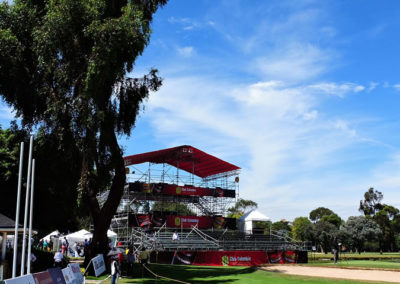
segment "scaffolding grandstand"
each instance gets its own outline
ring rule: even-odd
[[[174,252],[173,259],[178,251],[285,251],[289,250],[298,251],[305,251],[309,250],[308,244],[297,242],[284,235],[270,230],[268,235],[243,233],[237,230],[236,219],[227,217],[227,211],[236,201],[239,195],[239,178],[240,168],[191,146],[186,145],[172,148],[125,157],[127,181],[119,208],[111,223],[111,229],[118,234],[119,245],[138,251],[146,249],[159,253],[164,252]],[[107,196],[107,191],[99,196],[99,200],[105,200]]]

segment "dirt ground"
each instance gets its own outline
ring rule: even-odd
[[[398,271],[377,270],[373,269],[355,269],[341,268],[315,267],[311,267],[296,265],[267,265],[259,268],[268,271],[289,274],[295,275],[310,276],[320,277],[335,278],[343,279],[360,280],[383,282],[400,283],[400,272]]]

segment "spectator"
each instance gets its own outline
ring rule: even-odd
[[[179,240],[179,236],[177,232],[175,230],[172,236],[172,240],[175,241]]]
[[[135,261],[135,255],[131,252],[133,251],[129,250],[127,256],[128,265],[128,269],[127,274],[133,276],[133,269]]]
[[[62,252],[60,251],[62,250],[59,250],[55,253],[54,258],[54,267],[58,267],[62,268],[63,264],[62,263],[64,256]]]
[[[119,263],[118,258],[113,257],[111,264],[111,274],[112,278],[111,280],[111,284],[115,284],[117,279],[118,275],[122,275],[120,273]]]
[[[334,263],[337,264],[338,260],[339,245],[338,244],[337,239],[335,236],[332,242],[332,247],[334,258]]]

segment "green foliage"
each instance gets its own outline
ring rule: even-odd
[[[383,194],[373,188],[369,188],[367,192],[364,195],[364,200],[361,200],[359,210],[364,213],[367,218],[372,218],[379,226],[381,230],[382,234],[382,239],[379,240],[380,244],[380,249],[386,251],[395,251],[397,248],[396,236],[400,231],[400,210],[390,205],[385,204],[381,202],[383,198]]]
[[[286,220],[282,220],[277,222],[272,223],[271,228],[273,231],[277,232],[278,235],[285,237],[292,237],[292,229],[288,222]]]
[[[143,101],[148,97],[150,91],[157,91],[163,82],[154,69],[141,78],[127,78],[127,72],[131,71],[137,58],[149,43],[151,31],[150,26],[153,15],[159,7],[165,4],[166,0],[57,0],[52,1],[36,0],[15,0],[11,5],[4,1],[0,5],[0,93],[6,103],[13,107],[23,126],[31,127],[38,124],[46,134],[51,134],[56,143],[78,149],[80,174],[78,186],[79,192],[78,196],[92,214],[95,228],[94,243],[107,247],[106,231],[121,198],[125,181],[125,174],[122,151],[117,142],[117,135],[129,135],[134,126]],[[97,192],[111,190],[107,200],[100,209],[96,198]]]
[[[17,196],[17,190],[19,166],[20,148],[20,142],[28,142],[28,133],[18,128],[17,124],[13,122],[10,129],[3,130],[0,126],[0,196],[1,194],[0,203],[1,213],[13,219],[15,215],[15,208]],[[25,184],[25,174],[23,174],[24,182]],[[24,200],[23,195],[22,195],[20,200]],[[19,220],[23,222],[23,217]]]
[[[363,249],[365,242],[377,240],[381,235],[382,233],[378,225],[372,220],[363,216],[351,216],[342,227],[341,230],[344,234],[349,240],[348,244],[342,240],[345,245],[354,247],[360,254]]]
[[[304,241],[307,239],[306,236],[306,232],[308,227],[311,223],[311,221],[306,217],[298,217],[293,220],[292,230],[293,238],[296,240],[300,241]]]
[[[331,250],[331,246],[332,240],[335,235],[337,231],[337,230],[336,226],[328,222],[324,221],[320,221],[316,223],[311,223],[308,227],[306,231],[306,238],[316,244],[320,246],[323,250],[326,253]]]
[[[378,211],[383,209],[383,205],[381,203],[383,196],[382,192],[379,192],[372,187],[370,188],[369,188],[367,192],[364,193],[364,200],[360,201],[359,211],[360,211],[366,216],[368,216],[373,217]]]
[[[324,221],[330,223],[334,225],[339,229],[340,225],[344,222],[343,221],[336,213],[333,213],[329,215],[323,215],[320,220],[320,221]]]
[[[258,207],[258,205],[255,201],[249,200],[247,200],[239,198],[233,207],[228,208],[228,212],[227,217],[234,218],[239,218],[244,215],[247,211],[249,211]]]
[[[309,219],[315,222],[318,222],[323,216],[328,215],[328,216],[335,213],[331,210],[327,208],[323,207],[319,207],[311,211],[309,215]]]

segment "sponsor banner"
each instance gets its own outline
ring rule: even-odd
[[[66,284],[64,277],[60,268],[58,267],[56,268],[51,268],[47,270],[50,274],[53,280],[53,283],[56,284]]]
[[[259,265],[263,264],[267,262],[267,257],[265,251],[212,251],[206,252],[198,252],[195,259],[193,263],[195,265],[202,265],[225,266],[252,266]]]
[[[106,269],[106,268],[103,255],[101,254],[99,254],[99,255],[93,258],[92,257],[93,268],[94,266],[95,276],[97,277],[103,273]]]
[[[170,195],[193,196],[205,196],[224,197],[228,197],[235,198],[235,190],[231,190],[219,188],[210,188],[198,187],[190,185],[180,186],[172,184],[160,183],[147,183],[133,182],[135,183],[130,183],[125,186],[129,191],[146,193]]]
[[[194,261],[197,254],[197,252],[195,251],[175,251],[175,252],[172,259],[171,264],[181,264],[192,265]]]
[[[72,271],[70,267],[65,267],[67,268],[62,269],[62,271],[66,284],[76,284],[75,277],[74,278],[74,273]]]
[[[169,185],[164,185],[164,187],[162,191],[163,194],[172,195],[181,195],[200,196],[213,196],[213,190],[210,188],[203,188],[191,186],[185,186],[171,185],[167,184]]]
[[[71,270],[74,275],[75,281],[76,284],[82,284],[84,282],[83,275],[82,275],[80,267],[78,263],[71,263],[67,265]]]
[[[9,279],[5,280],[5,284],[35,284],[35,281],[32,275],[33,274],[29,274],[27,275],[26,275],[18,277],[11,279]]]
[[[297,253],[294,251],[285,251],[284,254],[284,262],[287,263],[297,263]]]
[[[158,256],[163,263],[167,263],[167,258],[172,256],[171,264],[199,265],[214,266],[253,266],[262,264],[267,263],[267,256],[265,251],[176,251],[173,255],[169,254],[163,255],[159,252]]]
[[[174,212],[162,212],[155,211],[152,215],[146,214],[129,214],[129,226],[134,227],[142,227],[146,226],[155,227],[161,227],[165,222],[167,227],[172,228],[181,228],[179,227],[190,228],[198,223],[198,227],[202,229],[208,229],[212,228],[217,229],[223,229],[227,228],[232,230],[236,229],[236,218],[225,218],[221,216],[216,216],[212,217],[208,216],[186,216],[178,215]]]
[[[190,228],[197,225],[199,229],[211,228],[213,223],[213,221],[212,217],[204,216],[186,216],[168,215],[170,216],[166,216],[166,219],[167,227],[174,228]]]
[[[268,257],[269,263],[276,264],[283,264],[284,262],[283,251],[268,251]]]
[[[49,272],[47,271],[42,271],[44,272],[34,273],[33,275],[34,281],[35,279],[36,284],[52,284],[54,283],[52,278]]]
[[[151,253],[151,263],[172,264],[200,265],[211,266],[246,266],[261,265],[267,263],[294,263],[293,259],[299,263],[307,263],[307,259],[303,259],[303,255],[307,256],[307,251],[277,251],[276,250],[267,252],[263,251],[187,251],[165,252]],[[283,262],[286,258],[290,259],[286,262]]]

